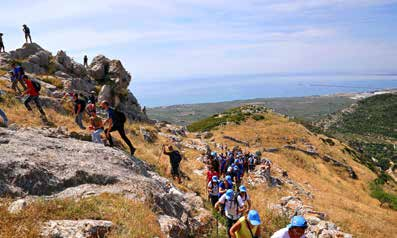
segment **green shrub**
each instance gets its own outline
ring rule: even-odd
[[[252,118],[257,121],[263,120],[266,118],[262,115],[253,115]]]

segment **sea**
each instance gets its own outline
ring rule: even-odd
[[[397,74],[383,75],[347,75],[340,74],[336,75],[257,75],[208,77],[201,77],[177,79],[152,80],[134,79],[130,85],[131,90],[142,106],[150,107],[165,106],[181,104],[189,104],[217,102],[258,98],[292,97],[301,96],[326,95],[341,93],[367,92],[386,89],[397,89]]]

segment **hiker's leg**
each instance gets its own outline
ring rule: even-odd
[[[128,138],[125,133],[124,126],[125,125],[122,125],[117,128],[117,129],[121,137],[128,146],[132,154],[134,150],[135,152],[135,150],[134,146],[133,146]]]
[[[101,129],[97,129],[99,130],[95,130],[92,134],[92,139],[94,143],[102,143],[101,137],[101,133],[104,131]]]
[[[3,123],[6,127],[8,124],[8,119],[5,113],[5,112],[0,109],[0,117],[2,118],[3,122]]]
[[[28,111],[32,111],[32,109],[29,104],[29,103],[32,99],[32,96],[29,96],[24,102],[24,104]]]
[[[229,238],[231,238],[231,236],[229,232],[234,223],[234,220],[229,218],[227,218],[227,233]]]
[[[111,134],[110,132],[112,131],[111,128],[109,132],[109,129],[106,129],[105,132],[105,134],[110,146],[113,147],[114,145]]]
[[[22,85],[22,86],[25,91],[27,88],[24,82],[23,81],[22,77],[16,80]]]
[[[42,108],[42,107],[40,103],[39,97],[37,96],[36,95],[33,99],[39,111],[44,118],[46,115],[43,109]]]
[[[82,122],[83,113],[80,112],[80,113],[76,115],[75,120],[76,124],[81,128],[79,129],[85,129],[85,128]]]
[[[31,44],[32,42],[31,35],[30,34],[28,35],[30,42]]]

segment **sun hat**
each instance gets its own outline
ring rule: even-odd
[[[213,182],[217,182],[218,181],[218,177],[216,176],[212,176],[212,180]]]
[[[289,229],[296,227],[302,228],[306,229],[308,225],[307,226],[307,222],[303,216],[295,216],[291,219],[291,223],[286,227]]]
[[[239,191],[242,192],[246,192],[247,191],[245,186],[243,185],[242,185],[239,187]]]
[[[231,200],[234,195],[234,191],[232,189],[228,189],[225,194],[227,200]]]
[[[248,214],[247,220],[248,218],[248,220],[252,225],[257,226],[261,224],[260,216],[259,215],[257,211],[255,210],[250,210]]]

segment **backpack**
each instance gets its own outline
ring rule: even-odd
[[[115,122],[123,124],[126,122],[126,117],[124,113],[120,111],[116,110],[114,110],[114,115],[115,119],[114,117]]]
[[[176,150],[174,151],[175,155],[175,163],[176,161],[179,165],[180,161],[181,163],[182,157],[179,152],[179,151]]]
[[[33,80],[31,81],[33,86],[36,91],[36,92],[40,92],[41,88],[41,84],[37,81]]]

